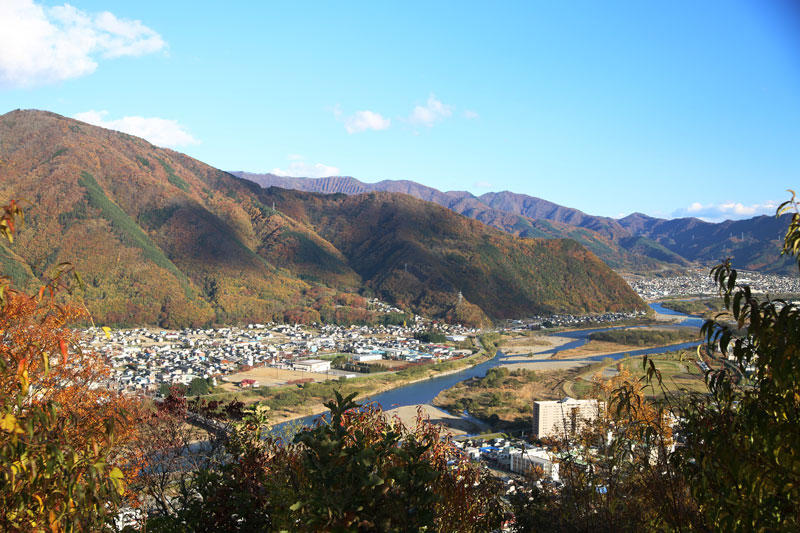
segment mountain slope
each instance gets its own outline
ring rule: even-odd
[[[518,239],[446,209],[409,196],[382,192],[351,196],[313,194],[276,188],[265,189],[264,201],[273,203],[294,219],[305,222],[349,257],[351,266],[375,291],[388,300],[421,309],[430,314],[457,303],[459,290],[467,301],[478,306],[493,317],[507,318],[518,317],[531,312],[597,312],[603,310],[631,309],[639,304],[628,286],[598,258],[573,241]]]
[[[620,224],[631,232],[644,236],[689,260],[703,262],[717,261],[730,257],[737,267],[761,271],[787,274],[795,272],[796,266],[790,257],[781,257],[780,252],[789,217],[760,216],[744,220],[730,220],[719,223],[710,223],[694,218],[684,218],[669,220],[659,219],[636,213],[619,220]]]
[[[480,323],[488,317],[524,316],[544,311],[595,310],[642,307],[642,303],[623,281],[578,245],[564,242],[543,243],[512,237],[428,203],[395,194],[347,197],[311,195],[262,188],[179,153],[154,146],[141,139],[40,111],[15,111],[0,117],[0,201],[23,197],[30,202],[26,224],[14,245],[0,250],[0,267],[22,283],[44,278],[60,261],[72,261],[86,282],[83,298],[95,318],[102,323],[179,325],[280,320],[318,320],[362,321],[371,319],[358,293],[374,292],[413,311],[424,311],[434,316]],[[410,278],[400,266],[400,261],[409,262]]]

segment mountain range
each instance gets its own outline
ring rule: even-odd
[[[71,262],[86,283],[76,292],[98,323],[119,325],[156,324],[166,327],[244,322],[287,321],[373,322],[381,319],[367,301],[373,295],[411,312],[479,326],[492,319],[517,318],[541,313],[590,312],[643,309],[645,304],[613,270],[575,240],[520,238],[413,195],[378,190],[357,195],[327,194],[259,186],[177,152],[157,147],[138,137],[93,126],[46,111],[18,110],[0,116],[0,201],[19,198],[27,203],[26,221],[13,245],[0,247],[0,268],[17,286],[31,288],[44,281],[61,262]]]
[[[778,257],[788,220],[785,216],[781,218],[761,216],[743,220],[712,223],[691,217],[666,220],[637,213],[618,219],[591,215],[538,198],[508,191],[487,193],[477,196],[465,191],[441,191],[412,181],[402,180],[386,180],[373,183],[365,183],[350,177],[300,178],[237,171],[232,173],[266,187],[274,186],[311,192],[357,194],[378,191],[403,193],[444,206],[456,212],[517,236],[539,238],[568,238],[576,240],[616,270],[649,273],[679,270],[689,265],[711,265],[730,257],[735,265],[744,269],[778,273],[793,273],[793,261]]]

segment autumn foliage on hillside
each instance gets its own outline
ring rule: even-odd
[[[352,267],[377,294],[390,301],[414,308],[432,316],[447,316],[459,302],[458,294],[492,318],[513,318],[539,313],[588,313],[615,310],[643,309],[644,305],[623,280],[595,256],[574,241],[545,239],[540,240],[515,238],[439,206],[404,195],[392,193],[373,193],[355,196],[317,194],[269,188],[260,195],[265,203],[275,202],[289,216],[308,225],[343,252]]]
[[[176,152],[154,146],[139,138],[40,111],[16,111],[0,116],[0,201],[24,197],[32,204],[22,236],[31,245],[21,249],[0,245],[0,265],[22,287],[35,287],[53,267],[65,261],[74,265],[86,281],[82,294],[88,310],[97,320],[114,325],[156,324],[171,327],[243,322],[341,320],[379,322],[383,319],[365,308],[337,305],[334,312],[323,311],[332,300],[318,301],[312,291],[320,286],[340,294],[374,294],[409,311],[481,324],[492,318],[518,317],[543,312],[586,312],[640,308],[643,304],[621,279],[592,254],[572,241],[518,239],[435,205],[400,194],[387,193],[358,196],[297,194],[264,189]],[[467,305],[456,309],[460,290]]]
[[[123,462],[122,451],[134,434],[130,416],[135,403],[103,388],[108,369],[96,355],[78,349],[76,333],[69,326],[86,315],[84,309],[56,303],[55,297],[67,287],[68,265],[64,266],[33,295],[14,289],[7,277],[0,278],[0,528],[4,531],[94,531],[109,520],[126,495],[126,482],[136,465],[129,455]],[[0,230],[10,242],[22,221],[19,207],[12,202],[3,208]]]

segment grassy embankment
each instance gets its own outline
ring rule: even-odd
[[[688,300],[668,300],[660,303],[663,307],[689,315],[699,316],[708,318],[723,310],[723,302],[721,298],[704,298]]]
[[[661,373],[663,383],[667,389],[673,392],[685,391],[698,392],[707,392],[703,373],[696,364],[696,356],[693,351],[674,351],[661,354],[650,355],[649,359],[653,361],[657,370]],[[593,379],[609,379],[617,375],[622,370],[629,372],[634,379],[644,379],[643,356],[635,356],[616,361],[606,360],[601,364],[584,369],[573,379],[564,382],[563,389],[565,394],[578,398],[590,396],[594,385]],[[662,396],[662,392],[655,383],[648,391],[648,396],[653,398]]]
[[[225,400],[237,398],[248,403],[259,402],[270,407],[273,413],[271,420],[275,423],[325,411],[323,403],[334,397],[334,390],[343,395],[357,393],[356,399],[376,394],[415,382],[448,374],[479,364],[493,357],[496,353],[499,336],[493,333],[480,336],[480,343],[484,349],[480,349],[474,354],[461,359],[411,367],[397,372],[360,376],[354,378],[333,380],[323,382],[258,388],[244,392],[230,392],[208,395],[208,399]]]
[[[657,329],[645,329],[616,329],[592,333],[589,335],[589,339],[598,341],[611,342],[628,346],[643,347],[659,346],[691,341],[699,339],[699,331],[695,328]]]
[[[685,342],[701,340],[698,328],[652,329],[639,328],[635,329],[628,329],[620,328],[590,334],[588,343],[576,348],[560,351],[555,354],[554,359],[568,359],[586,357],[623,352],[629,349],[654,348]]]

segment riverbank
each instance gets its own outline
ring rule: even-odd
[[[505,364],[488,370],[485,376],[465,380],[439,393],[433,401],[433,405],[451,412],[467,412],[476,419],[485,422],[494,430],[504,431],[530,427],[533,400],[556,399],[563,397],[561,383],[575,377],[577,370],[560,370],[546,371],[539,368],[535,370],[521,368],[513,369],[513,365]]]
[[[661,374],[663,384],[674,393],[681,391],[689,391],[697,393],[704,393],[708,392],[704,373],[696,363],[696,356],[682,351],[672,351],[663,353],[648,355],[648,359],[653,362],[656,368]],[[645,379],[646,371],[642,366],[643,355],[631,357],[600,364],[578,374],[572,379],[565,381],[562,386],[564,393],[569,396],[581,398],[590,393],[594,385],[594,379],[598,378],[603,380],[610,379],[618,375],[619,371],[623,370],[630,374],[633,379]],[[646,395],[653,398],[662,396],[662,391],[656,386],[646,389]]]
[[[293,385],[275,388],[257,401],[271,408],[270,422],[274,424],[279,424],[323,413],[327,410],[323,404],[334,396],[334,390],[343,395],[357,393],[356,400],[361,400],[404,387],[457,373],[491,360],[496,354],[496,347],[492,338],[483,335],[483,341],[478,341],[479,352],[461,359],[410,368],[394,373],[384,373],[341,380],[305,384],[301,386]],[[488,349],[483,344],[489,344]]]
[[[429,404],[421,404],[398,407],[387,411],[386,414],[390,416],[396,416],[405,426],[412,427],[416,424],[417,418],[420,414],[423,418],[427,418],[432,424],[436,424],[444,426],[445,430],[454,436],[469,434],[475,434],[483,432],[489,429],[488,425],[478,420],[470,420],[452,414]]]

